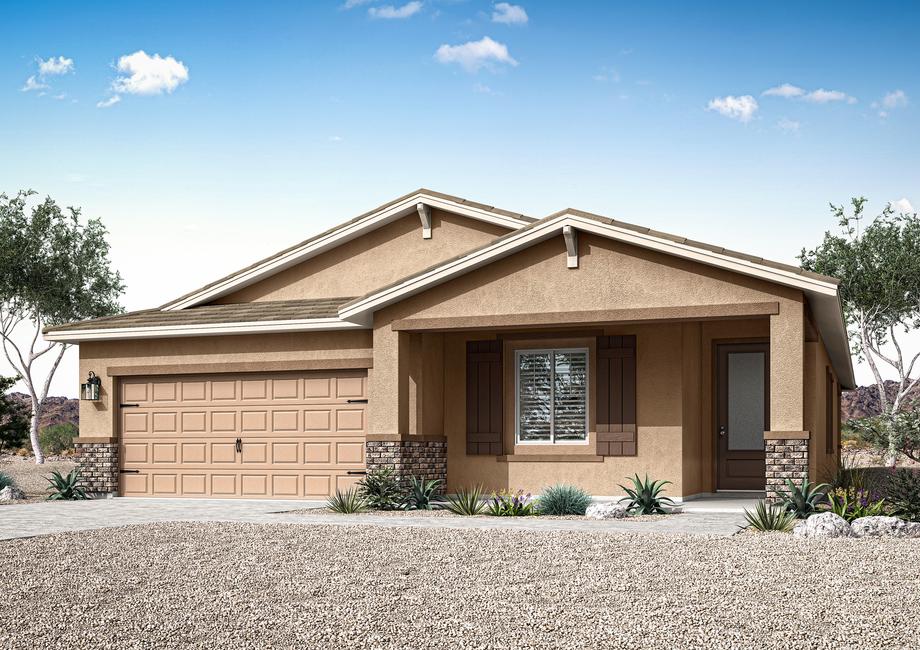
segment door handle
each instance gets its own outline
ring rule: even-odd
[[[726,434],[726,429],[725,425],[721,425],[719,428],[719,436],[723,438]]]
[[[237,438],[235,444],[237,453],[241,453],[242,451],[242,442],[241,438]]]

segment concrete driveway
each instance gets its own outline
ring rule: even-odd
[[[427,517],[423,515],[403,516],[371,513],[354,515],[292,513],[292,511],[323,506],[322,502],[306,501],[114,498],[79,502],[43,502],[0,507],[0,540],[29,537],[55,533],[140,524],[177,521],[357,525],[457,528],[515,528],[531,530],[569,530],[603,532],[640,532],[681,533],[703,535],[732,535],[744,520],[738,511],[727,512],[719,509],[696,511],[654,520],[620,520],[598,521],[579,519],[472,517]]]

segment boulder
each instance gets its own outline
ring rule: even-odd
[[[600,520],[626,518],[629,514],[626,504],[616,503],[596,503],[589,506],[586,511],[585,516],[589,518]]]
[[[22,500],[26,498],[25,494],[20,488],[13,486],[8,486],[0,490],[0,501],[5,501]]]
[[[850,525],[841,517],[831,512],[822,512],[824,513],[810,515],[807,519],[796,524],[793,531],[793,535],[797,537],[832,538],[847,537],[851,537],[852,533]]]
[[[907,522],[896,517],[888,516],[871,516],[855,519],[851,524],[851,529],[854,536],[859,537],[887,537],[920,538],[920,523],[912,522]]]

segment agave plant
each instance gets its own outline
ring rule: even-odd
[[[351,514],[363,512],[367,510],[368,506],[367,502],[357,489],[352,488],[344,492],[337,490],[335,494],[327,499],[326,506],[331,511],[342,514]]]
[[[796,517],[803,519],[819,511],[819,507],[825,500],[825,492],[829,486],[825,483],[811,484],[806,477],[800,486],[796,486],[791,479],[786,479],[787,493],[782,496],[782,506]]]
[[[762,532],[774,531],[785,532],[789,532],[793,529],[796,519],[793,514],[785,510],[782,506],[772,505],[768,505],[763,501],[759,501],[755,507],[754,512],[744,509],[744,515],[747,525],[739,528],[750,528]]]
[[[468,488],[462,488],[457,490],[456,494],[447,496],[444,503],[443,508],[454,514],[466,516],[472,516],[482,514],[486,506],[482,499],[483,489],[481,485]]]
[[[406,497],[403,507],[407,510],[431,510],[433,504],[439,503],[444,500],[438,493],[444,480],[438,479],[428,480],[413,476],[409,478],[409,492]]]
[[[14,482],[12,478],[7,474],[3,472],[0,472],[0,490],[1,490],[9,486],[13,486]]]
[[[73,469],[66,476],[57,471],[52,471],[51,476],[46,478],[50,484],[48,489],[50,493],[47,497],[48,500],[87,500],[89,498],[82,483],[82,478],[78,469]]]
[[[667,514],[664,505],[672,506],[677,505],[668,497],[660,496],[665,486],[672,483],[664,480],[654,481],[650,480],[647,474],[643,481],[637,474],[631,479],[633,485],[631,489],[622,485],[618,486],[629,495],[621,499],[620,502],[627,501],[629,513],[646,515],[651,514]]]

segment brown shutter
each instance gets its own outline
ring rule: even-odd
[[[633,456],[637,454],[636,421],[636,337],[632,335],[625,336],[601,336],[597,340],[597,454],[604,456]]]
[[[502,401],[502,349],[501,340],[467,341],[467,388],[466,392],[467,408],[467,455],[502,455],[503,414]]]

